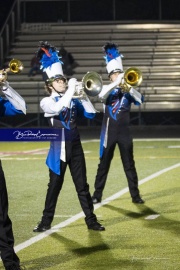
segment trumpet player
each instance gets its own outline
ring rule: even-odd
[[[124,170],[128,183],[130,193],[133,203],[141,204],[145,201],[141,198],[138,186],[138,178],[135,166],[135,162],[133,156],[133,142],[129,127],[131,102],[138,106],[143,102],[143,96],[133,88],[126,85],[124,81],[124,75],[122,61],[122,56],[119,52],[117,45],[113,43],[106,43],[103,48],[107,65],[106,67],[111,83],[103,88],[99,95],[99,97],[104,101],[104,114],[101,131],[100,144],[100,159],[94,184],[95,190],[92,197],[94,204],[101,202],[110,166],[116,145],[118,146]],[[127,93],[124,88],[129,88]]]
[[[92,230],[101,231],[106,230],[97,220],[97,218],[94,212],[92,199],[90,194],[86,176],[86,167],[84,155],[76,122],[78,117],[84,117],[92,119],[95,115],[95,110],[89,100],[83,99],[81,101],[77,98],[73,98],[75,92],[78,84],[76,79],[72,78],[67,82],[66,78],[63,73],[62,66],[63,63],[59,60],[58,54],[56,48],[47,42],[40,42],[40,46],[37,53],[37,56],[40,60],[42,67],[47,74],[46,87],[49,97],[46,97],[41,100],[40,105],[44,113],[44,116],[48,119],[50,127],[59,128],[61,133],[62,142],[51,142],[49,152],[46,161],[46,163],[49,169],[49,181],[43,214],[39,223],[33,230],[35,232],[42,232],[50,229],[54,216],[57,200],[63,184],[67,165],[69,167],[79,200],[80,204],[85,215],[85,221],[88,229]]]
[[[20,260],[14,250],[14,238],[12,226],[12,223],[8,215],[8,195],[6,186],[6,182],[2,166],[0,160],[0,255],[3,263],[6,270],[12,270],[10,269],[18,270],[25,269],[20,264]],[[5,69],[0,72],[0,87],[2,94],[6,97],[0,97],[0,117],[7,116],[11,116],[24,113],[26,115],[26,105],[24,100],[9,84],[7,80],[7,75]]]

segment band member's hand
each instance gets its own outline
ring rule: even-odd
[[[83,83],[81,82],[77,82],[76,86],[76,90],[77,94],[80,94],[83,90]]]
[[[124,73],[120,73],[116,79],[115,82],[118,87],[122,82],[124,75]]]
[[[0,73],[0,83],[5,81],[7,77],[6,73],[3,72],[3,69]]]
[[[132,97],[138,102],[141,104],[142,102],[142,97],[141,93],[137,91],[137,90],[132,87],[131,87],[129,92]]]
[[[130,90],[131,88],[125,81],[123,77],[120,84],[120,86],[122,93],[128,93]]]
[[[70,89],[73,93],[73,95],[76,90],[77,80],[76,78],[71,78],[68,82],[68,89]]]
[[[0,81],[0,86],[2,91],[8,90],[6,89],[9,87],[9,83],[6,81]]]
[[[8,89],[9,85],[10,84],[6,81],[0,81],[0,87],[2,91],[6,91]]]

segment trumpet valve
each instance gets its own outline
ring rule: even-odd
[[[83,83],[82,82],[78,82],[76,86],[76,91],[74,92],[78,94],[78,95],[82,93],[83,89]]]

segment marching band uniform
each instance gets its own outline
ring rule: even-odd
[[[124,76],[121,56],[115,44],[111,43],[107,43],[104,47],[106,55],[107,70],[110,78],[112,74],[117,74],[117,78],[111,83],[103,88],[99,95],[99,97],[104,101],[104,114],[101,131],[100,142],[100,162],[98,167],[94,185],[95,189],[92,199],[93,199],[93,203],[97,203],[101,201],[111,162],[113,157],[116,144],[118,145],[123,166],[126,175],[131,196],[134,203],[144,203],[139,194],[138,183],[138,179],[133,156],[133,142],[129,127],[131,103],[133,103],[138,106],[143,102],[143,96],[132,87],[129,92],[125,93],[119,85],[124,83],[123,75]]]
[[[5,177],[0,160],[0,255],[4,265],[5,269],[19,270],[23,268],[20,265],[20,261],[14,250],[14,238],[12,226],[12,223],[8,215],[8,195],[7,191]],[[24,99],[11,87],[7,81],[1,83],[1,89],[4,94],[6,98],[0,97],[0,116],[13,116],[19,114],[26,113],[26,107]]]
[[[64,92],[59,92],[54,88],[55,91],[52,91],[50,96],[43,98],[40,104],[41,107],[44,112],[44,116],[48,118],[49,123],[51,127],[59,129],[61,134],[61,141],[52,141],[50,147],[46,162],[46,163],[49,168],[49,175],[50,179],[47,192],[43,214],[41,221],[33,230],[35,232],[41,232],[50,229],[52,221],[54,216],[57,200],[64,181],[64,178],[67,166],[69,167],[81,206],[85,216],[85,221],[89,229],[97,230],[101,231],[105,229],[102,225],[97,222],[96,216],[93,212],[93,202],[89,190],[89,186],[87,182],[85,160],[79,134],[76,123],[77,117],[84,117],[92,119],[95,115],[95,109],[89,101],[84,99],[80,102],[79,99],[74,99],[73,96],[76,90],[77,80],[73,78],[69,80],[67,90]],[[48,83],[59,78],[60,80],[65,78],[62,70],[61,63],[58,58],[57,62],[53,63],[45,69],[49,79]],[[47,53],[51,55],[56,52],[54,48],[46,43],[44,48],[49,49]],[[42,57],[48,57],[45,53]],[[44,59],[41,59],[41,63],[43,63]]]

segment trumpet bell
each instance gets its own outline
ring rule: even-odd
[[[131,86],[132,87],[137,87],[141,84],[143,79],[142,74],[142,73],[138,68],[134,67],[131,67],[125,71],[124,76],[125,83]]]
[[[101,91],[103,86],[102,78],[101,77],[97,72],[91,71],[93,72],[87,72],[82,79],[83,87],[84,92],[89,96],[93,97],[98,95]]]
[[[16,59],[12,59],[9,63],[9,67],[10,71],[14,73],[18,73],[22,71],[24,67],[23,66],[22,62],[20,60]]]

